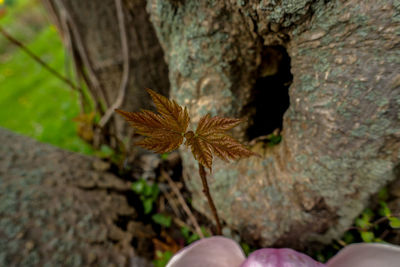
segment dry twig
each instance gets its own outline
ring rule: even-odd
[[[180,227],[187,227],[190,231],[195,232],[195,229],[179,218],[181,215],[177,206],[175,203],[175,200],[172,195],[165,190],[162,190],[162,192],[167,200],[171,207],[174,212],[175,216],[173,218],[174,223]]]
[[[204,238],[204,234],[203,234],[199,225],[196,219],[188,206],[185,201],[176,184],[175,183],[167,173],[163,170],[162,170],[161,174],[163,178],[165,178],[167,181],[172,190],[177,197],[177,198],[183,209],[187,215],[192,224],[195,229],[197,234],[202,238]]]
[[[180,217],[181,215],[179,211],[178,206],[177,207],[176,202],[173,197],[166,189],[163,189],[161,190],[171,207],[173,211],[176,216],[176,217]]]

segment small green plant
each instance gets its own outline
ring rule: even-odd
[[[280,143],[282,139],[282,136],[278,133],[272,133],[267,136],[268,142],[268,146],[271,147],[276,145]]]
[[[393,215],[386,202],[382,201],[381,200],[380,205],[381,207],[379,211],[380,215],[387,219],[389,222],[390,227],[394,229],[399,229],[400,227],[400,218]]]
[[[388,197],[387,191],[384,187],[378,194],[379,205],[379,209],[375,212],[369,208],[368,208],[362,213],[360,217],[356,219],[355,224],[363,242],[385,242],[383,241],[385,231],[381,229],[384,227],[388,230],[400,229],[400,219],[396,215],[392,213],[386,202]]]
[[[374,207],[365,209],[359,217],[355,219],[354,224],[349,230],[345,232],[341,239],[334,242],[330,245],[324,248],[324,250],[316,253],[315,257],[318,261],[325,262],[336,254],[340,250],[344,247],[350,244],[363,242],[368,243],[374,242],[379,243],[386,243],[386,237],[393,231],[400,229],[400,221],[399,214],[393,214],[393,213],[388,206],[387,202],[389,198],[386,187],[378,193],[377,198],[379,205]]]
[[[172,220],[171,216],[160,213],[159,213],[152,215],[152,220],[156,223],[162,226],[167,227],[167,228],[171,226],[171,222]]]
[[[249,256],[250,253],[256,250],[255,248],[249,247],[251,246],[246,243],[242,242],[241,241],[240,245],[243,250],[243,251],[247,257],[248,256]]]
[[[169,153],[162,153],[161,156],[161,160],[162,160],[164,161],[168,159]]]
[[[372,230],[373,225],[371,221],[373,219],[374,215],[374,214],[371,209],[366,209],[359,218],[356,219],[355,224],[357,228],[358,226],[360,236],[364,243],[365,242],[378,242],[381,241],[374,237],[376,236],[375,235]]]
[[[137,181],[132,183],[132,190],[139,195],[143,205],[145,215],[146,214],[152,213],[153,207],[158,197],[159,193],[160,192],[157,184],[153,184],[151,185],[147,183],[145,179],[140,179]]]
[[[182,227],[181,229],[181,233],[183,236],[185,240],[186,245],[188,245],[195,241],[199,240],[200,238],[200,237],[197,233],[193,233],[188,227]],[[205,237],[209,237],[210,235],[207,230],[206,230],[204,226],[201,226],[200,228],[204,236]]]
[[[156,257],[157,259],[153,261],[154,266],[157,267],[165,267],[170,259],[172,258],[173,254],[171,251],[167,251],[163,252],[157,250],[156,253]]]

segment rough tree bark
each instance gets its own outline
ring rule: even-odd
[[[390,181],[397,178],[393,170],[399,165],[400,129],[400,2],[396,0],[368,1],[325,1],[321,0],[279,1],[216,1],[148,0],[147,9],[168,65],[171,96],[189,108],[194,125],[203,114],[243,117],[248,121],[233,134],[253,144],[252,149],[263,154],[262,159],[252,158],[231,164],[215,161],[210,181],[211,191],[222,218],[228,226],[237,230],[249,241],[258,240],[260,245],[290,246],[298,248],[312,241],[327,242],[339,237],[368,202],[369,197]],[[121,56],[117,34],[115,8],[110,0],[100,4],[93,1],[70,1],[68,8],[74,21],[79,24],[89,52],[90,59],[99,70],[104,85],[119,83]],[[185,180],[194,194],[194,205],[207,215],[208,210],[201,191],[201,180],[194,175]],[[282,142],[274,147],[265,146],[260,137],[270,134],[274,128],[281,128]],[[135,80],[141,80],[140,86],[149,88],[147,72],[139,72],[145,60],[132,65],[132,72],[138,71]],[[195,173],[196,164],[187,150],[181,150],[185,172]],[[131,103],[143,98],[141,88],[127,92],[126,108],[133,110]],[[134,1],[125,0],[124,7],[128,16],[144,16],[143,1],[139,9],[129,9]],[[156,66],[160,61],[161,51],[157,48],[158,60],[150,61],[149,72],[166,77]],[[127,23],[130,30],[138,32],[142,27],[152,28],[147,24],[133,19]],[[111,100],[117,87],[108,86]],[[151,56],[152,50],[144,46],[142,52]],[[115,72],[109,72],[108,62],[113,62]],[[159,86],[168,90],[168,82],[162,82]],[[157,43],[152,32],[153,44]]]

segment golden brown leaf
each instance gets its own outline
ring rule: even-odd
[[[236,140],[224,132],[236,126],[240,123],[239,119],[216,117],[212,117],[208,114],[200,119],[197,129],[195,133],[191,132],[186,133],[185,137],[187,140],[186,144],[190,146],[193,154],[199,163],[211,170],[213,157],[212,152],[217,156],[226,161],[230,159],[236,160],[242,157],[248,157],[254,155],[258,155],[248,149]]]
[[[196,130],[196,133],[202,135],[202,136],[206,136],[213,133],[221,133],[233,128],[238,125],[241,121],[240,119],[230,118],[225,118],[216,116],[211,118],[209,113],[200,119],[198,126]]]
[[[230,136],[226,134],[212,134],[207,137],[207,142],[210,144],[213,151],[218,157],[228,162],[230,158],[234,160],[244,157],[247,157],[259,154],[255,153],[248,149],[246,147]]]
[[[183,137],[188,126],[189,118],[187,110],[182,108],[174,101],[170,101],[165,97],[149,89],[147,89],[153,100],[160,114],[157,114],[151,111],[143,110],[140,112],[128,112],[121,110],[114,110],[121,115],[136,129],[138,133],[145,136],[145,139],[136,143],[136,144],[147,149],[152,150],[158,153],[165,153],[177,149],[183,141]]]
[[[185,133],[189,123],[189,116],[186,107],[183,108],[180,106],[173,100],[172,101],[165,97],[157,93],[150,89],[146,89],[152,98],[152,99],[156,106],[157,110],[161,115],[163,117],[167,120],[171,128],[178,132]]]
[[[186,145],[190,146],[193,155],[198,162],[211,170],[212,164],[213,155],[212,154],[212,149],[210,145],[204,140],[195,135],[192,131],[190,131],[185,134],[186,141]]]
[[[226,161],[230,159],[237,159],[254,155],[258,155],[248,149],[236,140],[224,132],[238,125],[241,121],[240,119],[217,117],[212,117],[208,114],[202,117],[199,122],[196,132],[190,131],[186,132],[189,122],[189,116],[186,107],[184,109],[174,101],[170,101],[165,97],[147,88],[147,90],[154,102],[159,114],[146,110],[139,112],[128,112],[120,110],[115,110],[121,115],[136,129],[137,133],[145,136],[145,139],[136,143],[138,145],[158,153],[165,153],[178,148],[183,141],[184,136],[186,139],[186,145],[190,146],[192,153],[197,161],[202,165],[210,169],[212,168],[213,153],[217,156]]]

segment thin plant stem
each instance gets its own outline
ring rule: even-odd
[[[206,196],[210,207],[216,222],[217,228],[217,233],[218,235],[222,235],[222,231],[220,222],[218,214],[214,203],[209,191],[209,189],[206,176],[206,172],[203,166],[199,162],[199,173],[202,181],[203,187],[203,192]]]

